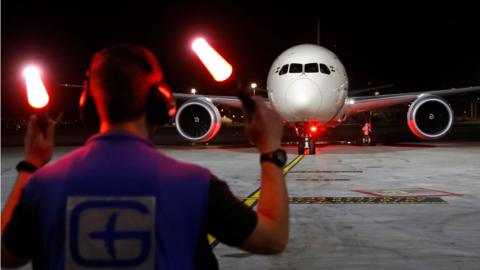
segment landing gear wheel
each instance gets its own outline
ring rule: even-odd
[[[364,141],[363,137],[359,138],[357,138],[355,142],[356,145],[359,146],[363,146],[364,145],[363,141]]]
[[[356,140],[356,145],[361,146],[367,145],[371,146],[375,146],[377,143],[376,137],[372,135],[373,136],[364,136]]]
[[[309,140],[308,144],[309,148],[309,154],[311,155],[315,155],[316,151],[315,142],[313,140]]]
[[[364,145],[368,144],[368,138],[365,136],[361,136],[363,137],[357,138],[356,143],[356,145],[360,146],[364,146]]]
[[[298,155],[304,155],[305,153],[305,149],[304,144],[303,142],[299,142],[298,145]]]
[[[369,138],[369,145],[372,146],[376,146],[377,144],[377,139],[375,135],[370,135]]]

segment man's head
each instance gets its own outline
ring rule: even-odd
[[[116,45],[97,52],[93,57],[88,71],[90,91],[95,101],[98,112],[101,120],[111,123],[118,123],[128,121],[136,120],[146,113],[147,107],[147,100],[152,87],[162,81],[163,75],[159,64],[154,54],[145,48],[135,45]]]

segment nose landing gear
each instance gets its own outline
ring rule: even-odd
[[[298,154],[300,155],[304,155],[307,153],[310,155],[315,155],[316,153],[315,141],[311,138],[306,137],[304,138],[299,140],[298,145]]]
[[[297,136],[300,138],[298,142],[298,154],[300,155],[304,155],[307,153],[310,155],[315,155],[316,152],[315,141],[312,135],[305,132],[305,128],[302,126],[298,126],[294,129],[296,129]]]

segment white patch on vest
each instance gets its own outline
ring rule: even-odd
[[[155,261],[155,197],[104,197],[70,196],[67,202],[65,269],[143,269],[154,269]]]

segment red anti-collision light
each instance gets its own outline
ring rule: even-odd
[[[29,66],[24,69],[23,74],[25,78],[27,91],[28,103],[33,107],[39,109],[45,107],[49,101],[49,97],[45,87],[40,76],[40,72],[38,68],[34,66]]]
[[[207,43],[205,39],[201,38],[197,38],[192,44],[192,48],[204,65],[208,70],[215,80],[219,82],[227,80],[231,75],[233,71],[232,66],[216,51]]]

